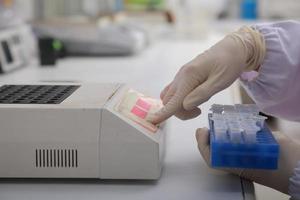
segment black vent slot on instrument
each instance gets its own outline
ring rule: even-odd
[[[73,85],[4,85],[0,87],[0,104],[59,104],[72,94],[75,90],[79,88],[79,86]]]
[[[78,166],[78,150],[76,149],[36,149],[35,152],[35,167],[38,168],[77,168]]]

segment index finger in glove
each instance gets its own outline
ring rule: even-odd
[[[170,83],[161,91],[160,96],[161,100],[163,100],[165,96],[168,92],[172,84],[172,82]]]
[[[166,105],[159,110],[159,111],[149,118],[149,121],[154,124],[158,124],[164,121],[173,115],[179,110],[182,108],[182,104],[183,98],[181,95],[181,93],[177,90],[175,93],[166,104]]]

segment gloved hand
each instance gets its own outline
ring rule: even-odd
[[[155,124],[160,123],[174,114],[181,119],[187,119],[195,117],[199,115],[201,111],[197,106],[208,100],[213,95],[231,85],[240,75],[244,71],[256,70],[264,58],[265,50],[264,41],[260,33],[248,27],[243,27],[238,31],[228,35],[222,40],[212,47],[182,67],[177,74],[174,79],[161,93],[161,98],[165,106],[148,120]]]
[[[262,170],[240,169],[231,169],[225,168],[224,170],[237,175],[241,177],[258,183],[272,188],[282,192],[288,194],[289,179],[292,175],[295,167],[296,167],[297,163],[300,159],[300,144],[294,141],[287,136],[278,132],[273,132],[273,134],[280,146],[280,150],[278,166],[278,170]],[[202,156],[208,165],[210,165],[210,157],[209,134],[207,128],[203,128],[196,131],[196,138],[198,143],[198,147]]]

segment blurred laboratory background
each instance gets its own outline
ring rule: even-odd
[[[141,52],[150,45],[155,42],[157,38],[206,39],[212,30],[224,33],[232,31],[242,24],[250,24],[256,21],[264,21],[288,19],[295,19],[299,18],[300,12],[300,4],[295,0],[212,0],[208,1],[204,0],[28,0],[24,1],[20,0],[1,0],[0,15],[0,26],[2,30],[6,27],[11,26],[16,26],[29,23],[35,35],[38,39],[38,45],[40,52],[41,64],[45,65],[50,64],[54,64],[57,58],[70,55],[85,56],[111,56],[130,55]]]
[[[291,19],[300,19],[300,0],[141,0],[0,0],[0,73],[0,81],[70,81],[98,81],[101,76],[101,81],[122,81],[134,84],[151,94],[158,96],[159,92],[172,78],[178,69],[184,64],[219,40],[228,33],[244,25]],[[241,88],[237,82],[231,88],[230,93],[234,103],[248,103],[252,101]],[[287,199],[287,197],[267,188],[256,186],[256,193],[259,199]],[[274,119],[274,129],[285,130],[289,129],[289,133],[296,133],[299,127],[292,123]],[[113,78],[107,70],[116,71]],[[142,77],[151,79],[147,82],[143,82]]]
[[[295,19],[299,18],[300,12],[300,4],[295,0],[212,0],[208,1],[202,0],[28,0],[24,1],[20,0],[1,0],[0,15],[0,26],[2,30],[6,27],[19,25],[29,23],[35,35],[38,39],[38,45],[40,52],[41,63],[45,65],[54,63],[57,57],[62,57],[70,55],[85,56],[111,56],[130,55],[141,52],[150,45],[155,42],[157,38],[206,39],[212,30],[224,33],[232,31],[242,24],[250,24],[256,21],[264,21],[288,19]]]

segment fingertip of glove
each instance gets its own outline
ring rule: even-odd
[[[197,142],[198,142],[199,138],[198,140],[199,136],[199,134],[198,130],[200,129],[197,129],[195,135]]]
[[[155,125],[161,123],[163,121],[164,121],[163,115],[162,117],[159,113],[155,113],[153,114],[152,114],[147,117],[147,121]]]
[[[155,113],[150,114],[147,118],[147,122],[148,121],[153,124],[155,124],[155,125],[160,123],[164,121],[168,118],[169,118],[169,114],[166,109],[167,108],[163,107]]]
[[[201,129],[197,129],[196,133],[196,137],[198,144],[198,148],[201,154],[208,166],[210,166],[210,156],[209,139],[208,132],[206,128],[199,128]]]
[[[198,128],[196,131],[196,138],[199,144],[200,143],[207,144],[208,142],[208,135],[209,137],[208,129],[206,128]]]

